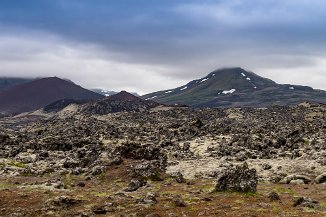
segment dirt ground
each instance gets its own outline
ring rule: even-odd
[[[256,194],[247,194],[232,192],[213,192],[215,179],[196,179],[188,180],[184,183],[177,183],[173,178],[165,177],[160,181],[153,181],[149,180],[147,185],[133,192],[124,192],[131,178],[123,165],[110,168],[107,172],[89,180],[82,176],[67,175],[60,177],[65,187],[58,189],[45,185],[58,177],[0,177],[0,216],[190,216],[255,216],[259,217],[276,216],[288,217],[315,216],[321,217],[326,216],[326,184],[301,185],[285,184],[275,184],[259,183]],[[293,207],[294,201],[299,195],[320,201],[321,209],[315,209],[303,207]],[[59,196],[65,196],[76,199],[77,203],[57,204],[50,203]],[[273,191],[280,195],[280,201],[272,201],[268,198],[268,194]],[[153,203],[147,202],[145,198],[148,193],[155,194],[157,202]],[[184,207],[176,205],[175,198],[181,198],[184,203]],[[97,207],[105,207],[103,214],[95,214]]]

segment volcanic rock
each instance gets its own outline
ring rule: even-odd
[[[316,177],[315,182],[319,184],[324,183],[326,183],[326,173],[324,173]]]
[[[217,176],[217,180],[215,188],[216,191],[229,191],[227,190],[242,192],[256,192],[257,182],[258,184],[258,178],[257,173],[255,169],[249,169],[248,165],[249,164],[245,163],[244,164],[235,166],[231,166],[225,169]]]
[[[147,183],[147,181],[143,179],[132,179],[130,183],[129,184],[127,189],[125,189],[125,191],[130,192],[138,190],[139,188],[145,186]]]

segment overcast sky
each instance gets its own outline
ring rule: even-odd
[[[35,77],[56,76],[70,79],[76,83],[88,88],[104,88],[110,90],[120,90],[135,91],[142,94],[158,90],[176,87],[194,79],[202,77],[217,68],[238,66],[281,83],[308,85],[318,89],[326,89],[326,0],[172,0],[0,0],[0,76],[12,76]]]

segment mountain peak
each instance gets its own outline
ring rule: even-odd
[[[242,72],[246,72],[246,70],[240,67],[224,67],[226,68],[221,68],[217,69],[210,73],[223,72],[227,71],[230,72],[237,72],[241,73]]]

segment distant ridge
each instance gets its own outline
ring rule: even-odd
[[[36,110],[42,108],[47,105],[56,101],[63,99],[87,100],[91,100],[103,98],[104,97],[91,91],[85,89],[69,81],[64,80],[56,77],[49,77],[35,80],[25,83],[13,86],[1,92],[0,93],[0,113],[10,115]]]
[[[213,71],[203,78],[194,80],[182,86],[172,89],[152,93],[142,96],[143,99],[153,100],[160,103],[173,104],[183,104],[194,107],[209,107],[213,108],[218,107],[263,107],[275,105],[295,105],[305,101],[321,103],[326,103],[326,91],[316,90],[310,87],[304,86],[285,84],[278,84],[270,79],[264,78],[252,72],[250,72],[238,67],[239,68],[226,68]]]
[[[161,104],[158,103],[150,100],[144,100],[129,93],[125,91],[121,91],[120,93],[113,95],[97,101],[88,103],[82,106],[80,110],[83,113],[99,115],[103,115],[111,113],[120,112],[138,112],[145,111],[151,108],[153,108]]]
[[[8,77],[0,77],[0,92],[10,87],[20,84],[29,82],[33,80],[34,79],[28,78],[24,78]]]
[[[99,94],[106,96],[111,96],[119,93],[120,92],[106,90],[102,89],[89,89],[92,91]],[[131,92],[131,94],[138,97],[140,96],[139,94],[135,92]]]

